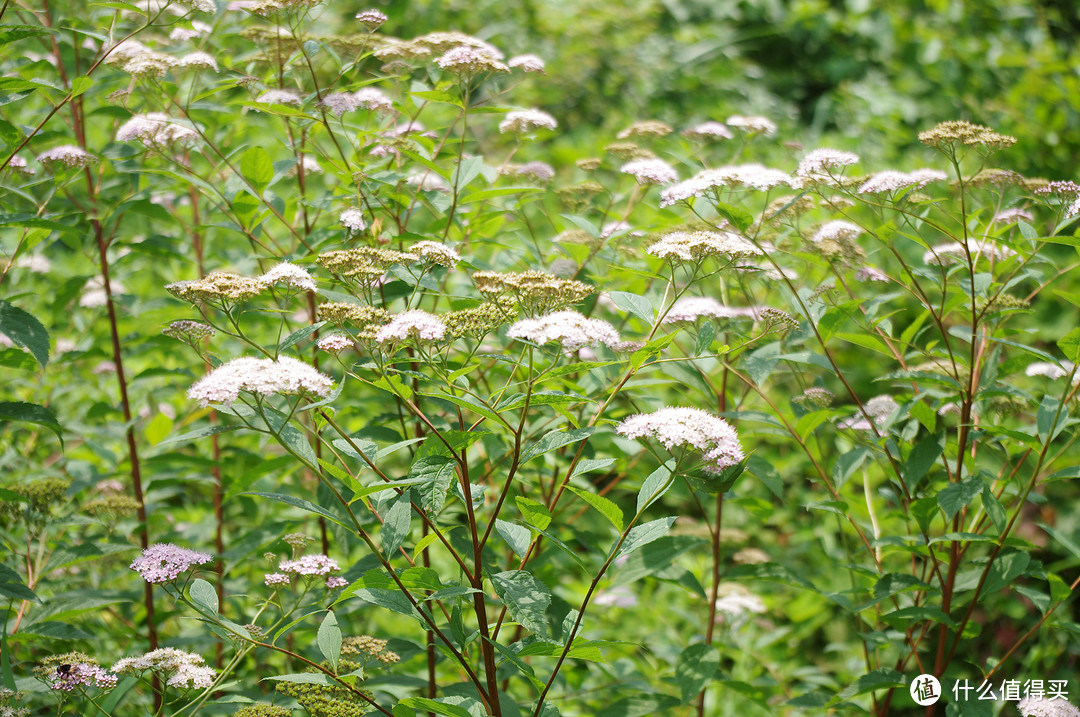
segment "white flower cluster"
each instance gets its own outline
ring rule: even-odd
[[[733,136],[730,130],[725,124],[714,121],[707,121],[686,129],[681,133],[688,138],[700,140],[714,140],[729,139]]]
[[[202,51],[197,51],[185,55],[179,58],[176,62],[177,66],[198,69],[208,69],[217,72],[219,68],[215,59],[209,53]]]
[[[308,577],[313,576],[322,576],[342,570],[337,562],[322,554],[308,554],[293,560],[280,561],[278,568],[282,573]]]
[[[854,240],[863,233],[862,228],[855,224],[844,220],[835,220],[827,223],[821,226],[811,239],[814,244],[824,241],[849,242]]]
[[[170,543],[159,543],[150,546],[143,551],[141,555],[132,562],[129,567],[139,573],[147,583],[157,584],[173,581],[183,572],[196,565],[204,564],[212,560],[212,555],[180,547]]]
[[[703,317],[723,319],[745,318],[756,319],[764,307],[729,307],[710,297],[684,297],[677,300],[671,307],[663,320],[665,324],[694,322]]]
[[[1080,717],[1080,710],[1065,699],[1050,699],[1044,696],[1029,695],[1015,704],[1023,717]]]
[[[993,216],[993,221],[1000,224],[1013,224],[1022,220],[1029,223],[1034,221],[1033,215],[1027,210],[1023,208],[1010,208],[997,213]]]
[[[778,186],[800,187],[800,181],[781,171],[769,168],[757,163],[729,165],[713,169],[703,170],[691,178],[667,188],[661,192],[660,206],[664,207],[702,195],[712,189],[720,187],[743,188],[766,191]]]
[[[83,168],[97,162],[97,157],[73,145],[62,145],[49,150],[38,155],[36,160],[47,167],[52,168],[61,165],[73,168]]]
[[[827,148],[820,148],[811,151],[801,160],[795,173],[798,177],[813,181],[828,181],[834,175],[834,171],[855,164],[861,159],[854,153]]]
[[[537,55],[531,54],[525,54],[509,58],[507,63],[510,68],[520,68],[523,72],[540,73],[545,73],[545,61]]]
[[[171,687],[204,689],[213,685],[216,675],[216,669],[205,665],[205,660],[199,655],[172,648],[161,648],[136,657],[123,658],[111,667],[111,672],[123,674],[137,674],[148,670],[158,672],[167,677],[166,684]]]
[[[975,261],[982,258],[992,261],[999,261],[1007,259],[1016,255],[1015,251],[1007,247],[998,245],[991,241],[969,238],[966,243],[957,242],[935,246],[924,253],[923,259],[926,264],[933,265],[944,265],[952,261],[966,260],[967,255],[971,254]]]
[[[325,95],[322,99],[321,106],[339,117],[346,113],[359,109],[364,109],[382,112],[392,112],[394,103],[381,91],[372,87],[364,87],[352,93],[333,93]]]
[[[536,109],[509,111],[499,125],[500,133],[524,134],[536,129],[541,129],[555,130],[558,125],[554,117],[547,113]]]
[[[904,189],[920,189],[933,181],[942,181],[947,179],[947,174],[939,170],[929,169],[920,169],[910,172],[902,172],[894,170],[887,170],[874,174],[863,184],[858,189],[858,193],[881,193],[897,191]]]
[[[733,259],[763,254],[762,250],[737,234],[724,231],[697,231],[693,232],[675,232],[664,235],[661,239],[647,248],[647,253],[662,258],[678,261],[701,261],[710,256],[725,256]]]
[[[324,396],[329,394],[334,385],[332,379],[306,363],[288,356],[282,356],[277,359],[246,357],[237,358],[216,368],[193,385],[188,391],[188,397],[205,407],[213,403],[230,404],[236,400],[241,392],[246,391],[265,396],[280,394],[288,395],[306,393]]]
[[[351,233],[358,233],[363,231],[367,226],[362,212],[359,208],[351,207],[342,211],[339,216],[339,223]]]
[[[441,68],[453,74],[463,77],[468,77],[487,72],[509,72],[509,67],[501,61],[501,57],[496,57],[488,48],[464,46],[454,47],[436,60],[436,64]]]
[[[766,612],[766,606],[760,597],[754,594],[744,587],[736,583],[726,583],[718,586],[718,597],[715,604],[717,611],[723,613],[730,619],[742,617],[749,613],[760,614]]]
[[[899,404],[889,395],[879,395],[868,400],[863,407],[870,420],[861,412],[839,423],[838,427],[855,430],[869,431],[875,426],[883,423],[899,408]]]
[[[387,15],[380,11],[375,9],[367,9],[356,14],[355,18],[370,31],[375,29],[385,23],[388,19]]]
[[[507,331],[507,338],[525,340],[538,344],[557,342],[567,351],[575,351],[583,347],[603,344],[614,349],[622,345],[621,338],[617,330],[607,321],[587,317],[576,311],[566,310],[552,313],[539,318],[523,319],[513,324]]]
[[[455,267],[460,260],[460,254],[453,248],[439,242],[424,240],[413,245],[409,248],[408,253],[415,256],[419,259],[433,264],[437,264],[451,269]]]
[[[34,273],[48,273],[51,269],[51,261],[43,255],[39,254],[26,254],[19,257],[16,263],[17,268],[22,268]]]
[[[92,277],[86,283],[79,300],[79,306],[85,308],[94,308],[105,306],[108,302],[108,295],[105,290],[104,283],[101,277]],[[111,279],[110,284],[111,294],[116,295],[126,293],[126,288],[121,282],[115,279]]]
[[[664,160],[653,158],[647,158],[630,161],[623,165],[620,170],[623,173],[633,175],[640,185],[669,184],[678,181],[678,175],[675,169]]]
[[[734,127],[748,134],[757,134],[768,136],[775,134],[777,127],[772,121],[764,117],[758,116],[748,116],[734,115],[727,118],[726,123],[729,127]]]
[[[1030,377],[1039,376],[1044,376],[1054,380],[1063,377],[1069,373],[1073,367],[1071,362],[1063,361],[1060,365],[1048,362],[1034,362],[1028,365],[1025,370],[1025,374]]]
[[[638,414],[623,420],[616,428],[616,432],[629,438],[651,438],[657,440],[668,450],[680,446],[690,447],[703,453],[705,472],[719,475],[725,468],[739,464],[745,457],[735,429],[723,419],[696,408],[680,407],[664,407],[650,414]]]
[[[317,345],[320,350],[336,355],[345,350],[353,346],[353,341],[347,336],[342,334],[334,333],[318,339]]]
[[[271,89],[261,94],[255,101],[264,104],[275,104],[299,106],[303,103],[300,96],[296,91],[280,89]]]
[[[196,139],[198,135],[193,129],[173,121],[167,114],[154,112],[144,115],[136,115],[120,126],[116,134],[116,140],[121,142],[134,141],[140,141],[146,148],[163,147],[179,143],[187,143]]]
[[[397,315],[377,332],[375,340],[380,343],[409,340],[411,338],[421,340],[438,340],[444,338],[446,331],[446,325],[441,319],[427,312],[420,310],[408,310]]]
[[[289,262],[280,262],[259,277],[257,281],[264,286],[268,286],[279,283],[284,283],[304,291],[317,292],[317,286],[315,281],[306,270]]]

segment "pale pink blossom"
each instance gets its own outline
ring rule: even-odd
[[[282,573],[306,576],[326,575],[340,571],[341,569],[337,562],[322,554],[308,554],[293,560],[280,561],[278,568]]]
[[[166,583],[174,580],[183,572],[194,566],[204,564],[212,560],[212,555],[184,548],[179,547],[171,543],[159,543],[150,546],[143,551],[141,555],[130,564],[130,568],[140,574],[147,583]]]
[[[726,468],[742,462],[745,457],[735,429],[723,419],[696,408],[682,407],[666,407],[649,414],[638,414],[625,419],[616,426],[616,432],[628,438],[650,438],[656,440],[669,450],[678,447],[690,447],[703,454],[706,473],[719,474]]]
[[[545,73],[545,61],[537,55],[531,54],[525,54],[509,58],[507,65],[511,68],[519,68],[525,72],[538,73]]]
[[[204,407],[214,403],[230,404],[238,399],[240,392],[250,392],[261,396],[305,394],[312,394],[323,397],[329,394],[334,384],[332,379],[306,363],[288,356],[282,356],[277,359],[246,357],[237,358],[216,368],[201,379],[189,389],[187,395]]]

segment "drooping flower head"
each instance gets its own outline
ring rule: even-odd
[[[212,560],[212,555],[180,547],[170,543],[159,543],[150,546],[143,551],[141,556],[137,558],[131,563],[130,568],[140,574],[146,582],[155,584],[173,581],[183,572],[194,566],[204,564]]]
[[[735,429],[723,419],[696,408],[682,407],[664,407],[652,413],[635,415],[623,420],[616,428],[616,432],[629,438],[650,438],[656,440],[669,450],[678,447],[691,448],[702,453],[706,472],[716,475],[726,468],[739,464],[745,457]]]
[[[146,148],[159,148],[177,144],[186,144],[198,138],[198,134],[190,128],[176,122],[163,113],[150,113],[145,115],[135,115],[118,129],[116,135],[116,141],[140,141]]]

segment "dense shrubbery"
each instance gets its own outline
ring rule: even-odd
[[[4,370],[0,594],[6,596],[0,713],[148,714],[333,715],[818,714],[832,709],[891,714],[916,710],[907,689],[920,672],[941,677],[949,714],[1046,714],[1029,679],[1059,691],[1079,655],[1068,603],[1077,585],[1076,416],[1080,331],[1072,328],[1080,185],[1024,177],[1015,138],[967,121],[926,123],[897,167],[877,163],[894,152],[870,145],[891,123],[865,129],[866,155],[797,146],[809,140],[757,113],[746,95],[719,110],[688,101],[690,118],[673,111],[565,132],[558,120],[590,113],[561,105],[560,71],[610,73],[567,55],[544,68],[545,34],[516,36],[513,55],[462,32],[388,33],[421,11],[413,6],[392,20],[304,0],[249,0],[218,8],[209,0],[182,3],[4,10],[0,108]],[[696,32],[696,6],[668,3],[678,27],[612,39],[643,51]],[[993,681],[999,700],[958,702],[950,686]],[[649,101],[693,88],[649,83],[643,71],[625,82]],[[520,5],[522,17],[563,23],[548,8]],[[654,17],[645,2],[625,11]]]

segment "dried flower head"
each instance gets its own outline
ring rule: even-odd
[[[576,166],[583,171],[590,172],[594,171],[602,165],[602,160],[599,158],[592,157],[588,158],[580,159],[576,161]]]
[[[988,240],[969,238],[964,243],[958,242],[935,246],[924,253],[923,259],[925,263],[932,265],[944,265],[957,261],[966,261],[969,255],[974,263],[982,259],[990,261],[1001,261],[1016,255],[1016,251]]]
[[[593,291],[592,287],[577,280],[561,278],[549,273],[537,271],[529,271],[518,273],[482,271],[474,273],[472,277],[479,292],[489,297],[505,295],[515,297],[524,312],[529,314],[548,313],[562,307],[578,303]]]
[[[391,266],[395,264],[405,264],[415,262],[417,257],[409,254],[379,247],[358,247],[353,249],[337,250],[320,254],[316,261],[330,272],[344,276],[354,276],[368,280],[377,278]]]
[[[622,165],[620,172],[634,176],[639,185],[670,184],[678,180],[678,175],[675,169],[668,163],[660,159],[638,159]]]
[[[957,145],[976,146],[990,150],[1008,147],[1016,143],[1016,138],[1000,134],[987,127],[962,121],[947,121],[939,124],[930,130],[919,133],[918,138],[923,144],[939,148],[945,148]]]
[[[772,121],[764,117],[758,116],[748,116],[734,115],[727,118],[726,122],[727,126],[735,128],[749,135],[757,135],[770,136],[776,133],[777,127]]]
[[[876,427],[880,427],[899,409],[899,405],[890,395],[878,395],[863,403],[863,410],[858,412],[853,416],[838,422],[838,427],[854,430],[869,431]]]
[[[178,320],[170,323],[162,332],[163,334],[192,345],[196,344],[207,338],[212,337],[216,330],[210,325],[202,322],[187,320]]]
[[[408,310],[395,316],[385,325],[379,329],[375,336],[375,340],[379,343],[401,342],[409,340],[424,341],[433,341],[443,339],[446,333],[446,325],[441,319],[427,312],[420,310]]]
[[[625,161],[655,158],[655,153],[650,150],[630,141],[620,141],[605,146],[604,150]]]
[[[804,390],[802,394],[793,398],[793,402],[797,404],[809,406],[818,409],[826,408],[832,405],[835,399],[835,395],[826,389],[817,387],[811,387]]]
[[[357,337],[363,339],[374,339],[379,328],[384,325],[391,319],[392,315],[384,309],[366,305],[339,302],[321,304],[317,310],[318,318],[339,325],[348,325]]]
[[[365,661],[371,658],[383,664],[392,664],[400,661],[400,657],[397,653],[387,650],[388,641],[367,635],[345,637],[342,642],[341,649],[341,656],[358,657]]]
[[[176,580],[180,573],[188,570],[194,566],[204,564],[213,560],[211,555],[179,547],[171,543],[159,543],[150,546],[143,551],[141,555],[132,562],[129,567],[139,573],[147,583],[164,583]]]
[[[138,511],[142,504],[132,496],[126,495],[107,495],[85,502],[81,509],[89,515],[100,520],[113,521],[131,516]]]
[[[497,297],[492,301],[484,302],[473,308],[457,310],[439,316],[445,322],[447,338],[456,338],[466,336],[481,337],[516,318],[517,312],[514,302],[507,297]]]
[[[518,68],[525,72],[536,73],[545,73],[545,61],[537,55],[531,54],[525,54],[516,56],[510,58],[507,63],[510,68]]]
[[[656,120],[644,120],[635,122],[628,127],[619,132],[616,136],[619,139],[628,139],[638,137],[660,137],[668,135],[674,131],[671,126],[663,122]]]
[[[675,262],[688,261],[700,262],[709,257],[723,257],[730,260],[763,254],[762,250],[737,234],[725,231],[695,231],[693,232],[675,232],[667,234],[647,248],[649,254]]]
[[[728,127],[724,123],[713,121],[708,121],[683,130],[682,134],[689,139],[701,141],[716,141],[726,139],[731,139],[733,135]]]
[[[509,328],[506,335],[512,339],[526,340],[538,344],[557,342],[567,351],[575,351],[585,346],[595,346],[601,344],[614,348],[622,344],[621,337],[613,325],[606,321],[587,317],[576,311],[564,310],[538,318],[520,320]]]
[[[554,117],[547,113],[536,109],[509,111],[499,125],[500,133],[526,134],[536,129],[542,129],[555,130],[558,125]]]
[[[616,428],[617,433],[628,438],[653,438],[669,450],[678,447],[691,448],[703,454],[705,471],[714,475],[722,472],[725,468],[739,464],[745,457],[736,432],[725,420],[696,408],[678,407],[664,407],[652,413],[635,415],[621,421]]]
[[[49,169],[54,170],[60,167],[83,168],[94,164],[98,161],[97,157],[74,145],[62,145],[37,155],[37,161]]]
[[[324,397],[329,394],[334,384],[332,379],[306,363],[288,356],[281,356],[277,359],[246,357],[234,359],[214,369],[191,387],[186,394],[205,408],[212,403],[232,404],[242,392],[249,392],[259,396],[282,395],[312,395]]]

